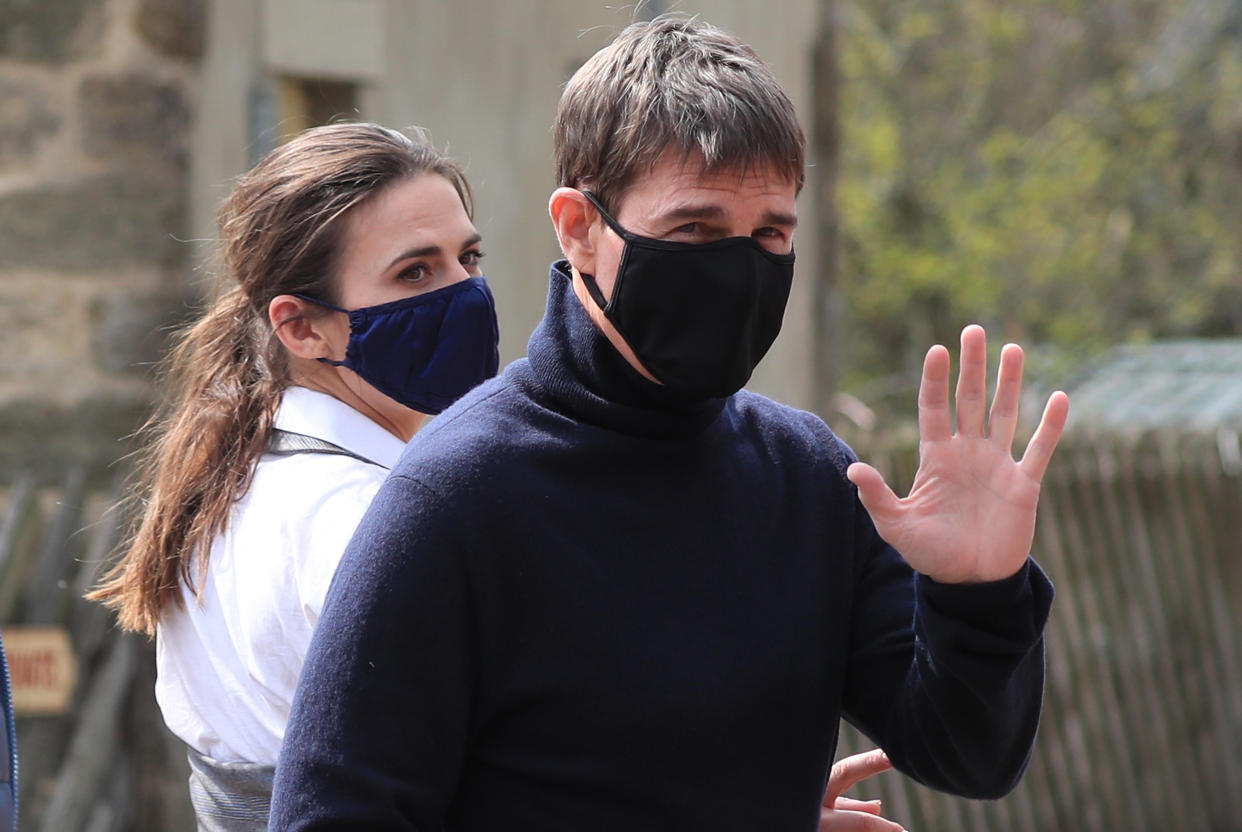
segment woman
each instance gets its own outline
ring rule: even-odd
[[[168,727],[187,744],[191,765],[191,794],[201,829],[265,829],[274,765],[307,646],[339,557],[374,493],[421,422],[497,371],[498,333],[493,301],[480,270],[480,236],[471,221],[471,192],[458,164],[436,151],[421,133],[409,135],[372,124],[348,123],[311,129],[274,151],[240,179],[218,215],[228,290],[182,336],[168,363],[169,403],[151,424],[136,497],[143,510],[122,559],[91,595],[116,610],[122,627],[157,636],[157,699]]]

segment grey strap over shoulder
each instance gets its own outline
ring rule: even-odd
[[[387,469],[387,467],[366,457],[322,439],[304,434],[280,429],[274,429],[267,448],[268,453],[279,456],[287,456],[305,453],[314,453],[347,456],[372,465]]]
[[[263,832],[267,831],[274,777],[274,766],[248,763],[225,763],[202,755],[192,748],[186,747],[191,770],[189,779],[190,797],[196,815],[198,832]]]

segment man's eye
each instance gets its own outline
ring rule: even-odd
[[[753,236],[765,238],[774,238],[780,236],[780,232],[778,229],[770,227],[763,227],[754,232]]]
[[[693,234],[699,232],[699,223],[695,222],[685,224],[674,229],[674,233]]]

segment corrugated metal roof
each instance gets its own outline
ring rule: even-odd
[[[1214,433],[1221,429],[1242,430],[1242,339],[1158,341],[1150,344],[1120,347],[1085,369],[1067,388],[1071,401],[1069,432],[1139,434],[1154,431],[1181,433]]]

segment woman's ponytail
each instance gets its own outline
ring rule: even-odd
[[[206,551],[214,537],[225,529],[232,504],[246,491],[257,459],[266,447],[281,389],[266,370],[261,335],[240,286],[221,297],[201,320],[183,332],[166,365],[167,405],[139,434],[150,441],[141,453],[134,498],[145,501],[126,556],[88,597],[116,610],[121,627],[153,635],[162,609],[182,601],[180,586],[201,587],[209,559],[191,557],[192,553]]]

